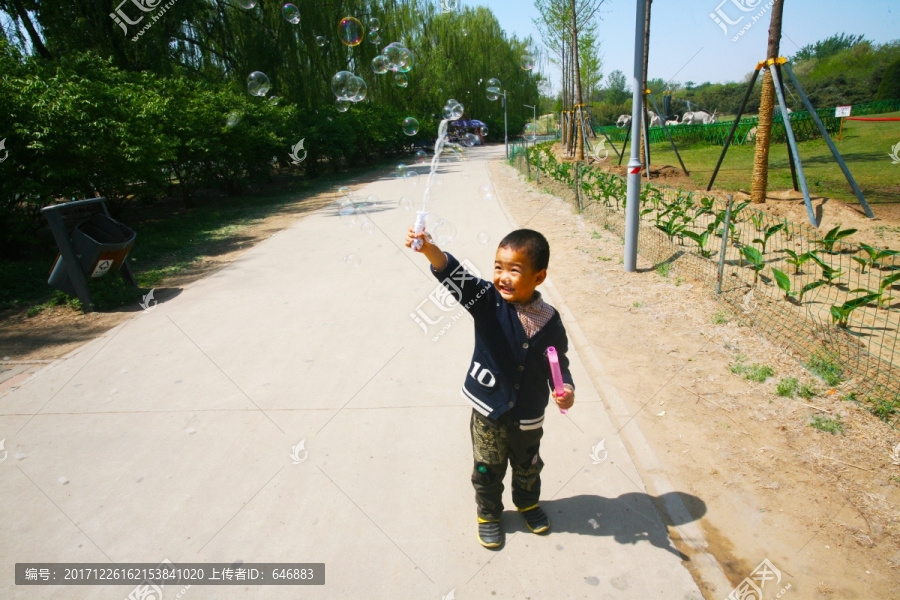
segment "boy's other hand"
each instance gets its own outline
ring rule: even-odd
[[[566,387],[563,396],[557,396],[554,391],[554,398],[559,408],[565,410],[569,409],[573,406],[574,402],[574,391]]]

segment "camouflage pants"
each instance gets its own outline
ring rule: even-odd
[[[539,455],[540,440],[543,433],[542,428],[523,431],[507,412],[494,422],[473,409],[470,424],[470,431],[473,445],[474,465],[471,480],[475,489],[478,516],[487,520],[498,520],[503,510],[502,493],[504,488],[503,484],[508,462],[512,467],[512,494],[513,502],[517,508],[527,508],[538,503],[540,492],[540,473],[544,465]]]

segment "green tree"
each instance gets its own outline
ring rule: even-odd
[[[607,83],[605,90],[605,101],[610,104],[620,104],[629,99],[631,95],[625,74],[620,70],[615,70],[610,73],[606,79]]]

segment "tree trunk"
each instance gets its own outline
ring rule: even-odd
[[[573,58],[574,58],[576,94],[575,97],[575,110],[574,114],[576,125],[576,142],[575,157],[577,161],[585,161],[584,148],[584,140],[582,122],[582,113],[581,109],[583,104],[582,87],[577,35],[578,35],[577,24],[577,15],[576,11],[575,0],[571,0],[572,20]]]
[[[640,96],[642,100],[642,119],[643,119],[640,138],[640,158],[641,162],[645,162],[645,143],[644,128],[649,129],[648,113],[647,108],[647,98],[644,92],[647,88],[650,23],[650,16],[652,0],[646,0],[645,28],[644,33],[644,60],[642,76],[642,87]],[[650,174],[650,164],[645,164],[645,173]]]
[[[16,16],[22,21],[29,35],[33,46],[43,59],[51,59],[52,57],[40,37],[35,27],[23,5],[21,0],[12,0],[13,5],[17,14]]]
[[[763,80],[755,149],[754,164],[752,173],[751,196],[751,201],[755,203],[764,203],[766,199],[769,153],[775,97],[773,80],[770,72],[766,66]],[[772,9],[767,54],[767,59],[777,58],[779,54],[784,0],[775,0]]]

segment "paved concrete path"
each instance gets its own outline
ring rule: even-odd
[[[507,477],[504,549],[494,553],[477,544],[469,424],[470,409],[458,392],[472,351],[472,322],[459,306],[439,307],[428,298],[438,283],[427,271],[427,260],[403,247],[402,240],[415,215],[398,207],[397,199],[404,194],[421,206],[425,172],[416,187],[388,175],[356,191],[379,196],[381,202],[371,211],[372,235],[345,223],[332,208],[316,212],[242,254],[233,263],[35,374],[27,383],[0,397],[0,433],[9,456],[0,465],[0,598],[122,599],[133,587],[27,587],[14,585],[15,562],[325,562],[325,586],[166,587],[164,598],[261,598],[402,599],[569,598],[701,600],[701,595],[676,550],[575,348],[570,353],[577,388],[576,406],[566,417],[551,408],[545,424],[542,502],[552,521],[550,536],[532,535],[512,507]],[[495,199],[483,200],[477,189],[490,184],[485,163],[503,149],[472,149],[469,162],[442,165],[430,208],[455,224],[458,238],[445,248],[489,276],[496,244],[511,226]],[[441,323],[420,326],[411,315],[417,312]],[[358,267],[342,260],[349,253],[359,257]],[[480,231],[491,239],[479,244]]]

